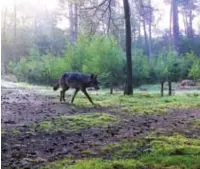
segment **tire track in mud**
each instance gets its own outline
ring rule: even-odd
[[[27,167],[27,168],[38,167],[40,164],[58,159],[68,155],[72,155],[76,158],[80,158],[91,155],[82,153],[84,150],[91,150],[97,153],[92,155],[92,157],[99,156],[100,151],[103,146],[117,142],[118,142],[124,139],[135,139],[146,134],[149,132],[166,133],[170,135],[171,133],[176,132],[190,135],[195,134],[200,134],[200,130],[192,130],[190,121],[196,118],[200,118],[200,110],[175,110],[164,115],[140,116],[125,116],[118,108],[118,111],[114,110],[113,107],[87,108],[82,109],[69,104],[61,104],[54,101],[52,97],[39,95],[29,90],[7,89],[3,89],[1,99],[2,97],[2,129],[6,131],[18,128],[21,133],[13,134],[9,132],[2,134],[2,168]],[[103,111],[103,112],[121,116],[121,120],[117,125],[105,127],[85,129],[75,132],[60,132],[48,133],[36,132],[32,133],[28,132],[29,125],[45,120],[50,120],[62,114],[68,115],[82,113],[94,112],[97,111]]]

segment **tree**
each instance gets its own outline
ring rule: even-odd
[[[172,82],[174,82],[178,81],[181,76],[181,69],[182,61],[179,57],[178,59],[176,55],[173,50],[168,52],[164,51],[165,52],[160,53],[157,59],[154,60],[152,65],[157,77],[160,82],[161,86],[161,96],[163,96],[164,88],[164,82],[167,81],[168,81],[169,90],[168,91],[168,95],[171,95],[172,93]]]
[[[130,16],[130,11],[129,4],[128,0],[123,0],[124,8],[125,22],[126,38],[126,62],[127,72],[126,83],[124,91],[125,96],[126,95],[131,95],[133,94],[132,77],[132,61],[131,44],[131,33]]]
[[[189,69],[189,77],[192,77],[195,81],[200,80],[200,58],[195,57],[192,59],[193,61],[192,67]]]
[[[179,40],[180,41],[179,29],[179,25],[178,10],[178,1],[176,0],[171,0],[172,15],[173,31],[173,42],[174,52],[175,50],[178,54],[179,52],[179,42],[180,44]]]

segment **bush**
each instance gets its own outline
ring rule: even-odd
[[[63,58],[53,56],[50,54],[40,56],[38,51],[34,49],[31,49],[30,52],[30,56],[21,58],[19,62],[18,62],[14,71],[19,81],[27,81],[32,83],[43,84],[48,84],[53,81],[59,78],[63,72],[67,70],[68,67]]]
[[[133,80],[135,85],[139,85],[147,81],[148,78],[149,80],[150,74],[150,64],[147,58],[148,57],[144,55],[142,51],[138,50],[134,53],[136,54],[133,56],[132,62],[133,68],[132,66],[133,72]]]
[[[189,77],[192,77],[196,82],[199,78],[200,80],[200,58],[195,57],[197,58],[194,59],[194,61],[191,68],[189,70]]]

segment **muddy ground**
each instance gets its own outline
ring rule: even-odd
[[[100,150],[105,145],[119,141],[123,139],[135,139],[151,131],[160,134],[164,133],[169,135],[174,132],[183,133],[189,136],[196,136],[200,135],[200,131],[192,127],[191,121],[196,118],[200,118],[200,110],[196,109],[191,110],[173,110],[164,115],[138,116],[127,116],[121,111],[120,107],[116,105],[116,108],[110,107],[79,108],[74,105],[67,103],[62,104],[57,101],[55,97],[41,95],[29,89],[17,88],[8,88],[2,87],[1,104],[1,108],[2,116],[1,114],[2,144],[2,168],[36,168],[45,163],[59,159],[68,155],[72,155],[76,158],[88,157],[90,154],[81,153],[85,150],[91,150],[96,153],[91,155],[93,157],[95,156],[109,159],[108,154],[102,154]],[[117,125],[99,128],[86,129],[76,132],[70,132],[66,133],[62,132],[47,133],[37,132],[30,132],[30,125],[46,120],[52,119],[62,114],[69,115],[95,112],[99,112],[99,111],[121,116],[121,121]],[[19,131],[17,134],[12,131]]]

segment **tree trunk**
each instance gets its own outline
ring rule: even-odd
[[[110,94],[113,94],[113,85],[111,85],[110,88]]]
[[[74,9],[75,7],[74,12],[75,10],[74,15],[74,41],[76,42],[77,41],[78,29],[78,16],[79,14],[78,9],[78,5],[75,1],[75,4]]]
[[[13,27],[13,50],[12,48],[13,52],[13,55],[12,56],[14,61],[16,61],[16,56],[17,46],[16,41],[17,43],[17,36],[16,38],[17,34],[17,15],[16,4],[16,0],[14,0],[14,11],[13,12],[14,16],[13,20],[14,18]]]
[[[69,26],[70,24],[69,29],[69,35],[71,43],[71,44],[75,44],[76,40],[77,32],[78,27],[77,29],[78,23],[77,25],[78,20],[77,17],[79,17],[75,15],[77,15],[77,4],[73,2],[68,2],[69,12]]]
[[[127,72],[126,83],[124,93],[126,95],[131,95],[133,94],[132,77],[132,62],[131,45],[131,32],[130,15],[130,11],[129,4],[128,0],[123,0],[124,7],[125,21],[126,37],[126,60]]]
[[[7,8],[5,8],[5,10],[3,14],[3,25],[2,25],[3,27],[2,38],[4,44],[6,40],[6,24],[7,12]]]
[[[182,15],[183,15],[183,21],[185,34],[187,37],[188,33],[187,27],[188,28],[187,24],[188,26],[187,21],[187,17],[185,13],[184,11]]]
[[[151,59],[152,55],[152,44],[151,31],[151,22],[149,25],[149,37],[148,41],[149,53],[148,51],[149,55],[149,59]]]
[[[149,11],[150,18],[148,30],[149,31],[148,46],[149,59],[151,59],[152,55],[152,28],[151,30],[152,26],[152,11],[153,13],[151,6],[152,8],[151,4],[151,0],[149,0],[150,13]]]
[[[163,97],[164,93],[164,81],[161,81],[161,97]]]
[[[192,11],[192,7],[193,5],[191,1],[190,4],[189,15],[189,19],[188,17],[189,21],[188,28],[189,38],[191,38],[192,40],[193,36],[193,20]]]
[[[173,13],[172,9],[172,5],[171,4],[170,11],[170,21],[169,26],[170,24],[170,51],[173,47],[173,37],[172,24],[172,17]]]
[[[143,23],[142,21],[143,25],[143,26],[145,41],[145,53],[148,57],[149,59],[149,49],[148,42],[148,38],[146,30],[146,24],[144,19],[143,17]]]
[[[172,0],[171,6],[172,5],[173,21],[173,40],[174,52],[175,50],[178,54],[179,52],[179,26],[178,11],[178,1],[176,0]]]
[[[172,94],[172,85],[171,81],[168,81],[169,91],[168,90],[168,95],[171,96]]]
[[[14,25],[13,24],[14,28],[13,30],[14,30],[13,38],[14,36],[14,45],[16,42],[16,22],[17,18],[16,13],[16,0],[14,2],[14,23],[13,21]]]

